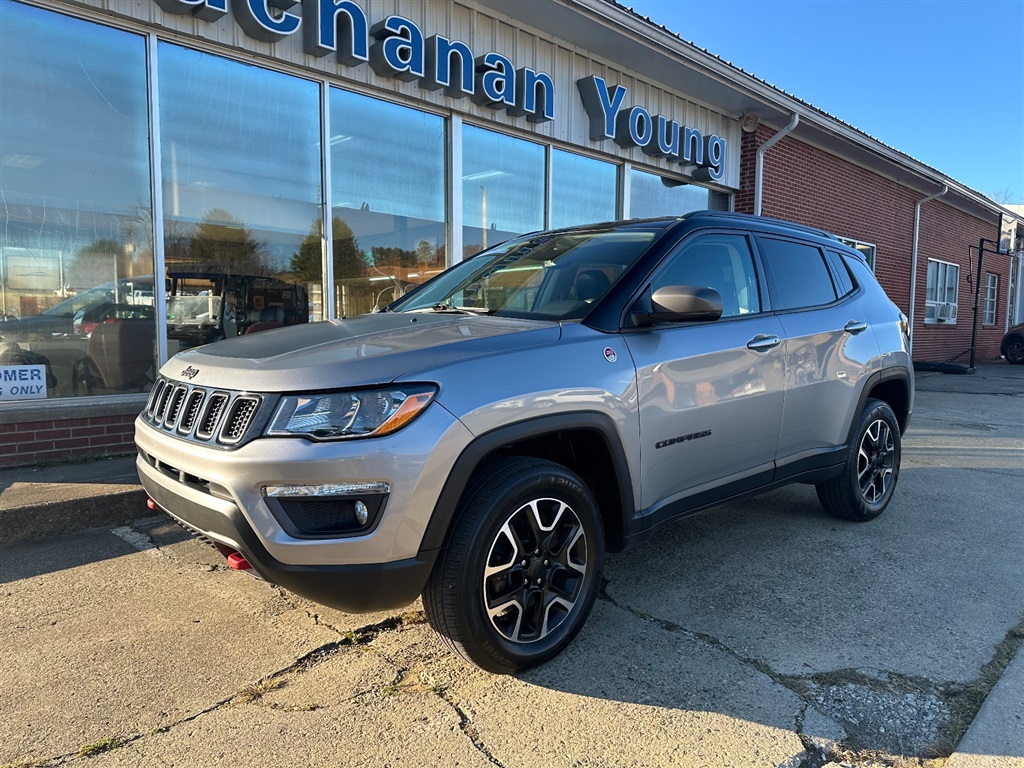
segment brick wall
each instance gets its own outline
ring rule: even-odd
[[[876,244],[876,276],[892,300],[909,315],[910,277],[915,203],[926,195],[787,136],[767,151],[764,164],[763,214],[828,230],[838,235]],[[914,360],[969,361],[974,286],[967,281],[976,268],[979,238],[997,239],[997,224],[984,222],[945,203],[940,198],[922,206],[920,228],[914,326]],[[927,262],[930,257],[960,265],[957,323],[924,324]],[[982,326],[984,293],[979,305],[977,361],[997,359],[1005,324],[1009,263],[1007,256],[985,254],[983,271],[1000,275],[996,325]],[[735,210],[753,214],[756,149],[776,132],[762,125],[753,133],[744,135],[739,190],[735,197]]]
[[[78,407],[79,415],[72,418],[65,417],[66,403],[52,403],[53,411],[48,413],[38,408],[25,412],[5,409],[0,422],[0,468],[32,465],[44,462],[103,457],[133,453],[135,449],[133,438],[133,423],[143,404],[137,403]]]

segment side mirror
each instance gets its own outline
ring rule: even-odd
[[[646,292],[638,300],[630,312],[631,319],[638,326],[649,326],[657,322],[683,322],[714,321],[721,317],[723,310],[721,295],[712,288],[696,286],[664,286],[651,293]]]

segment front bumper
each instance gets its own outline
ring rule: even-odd
[[[261,438],[230,451],[199,445],[155,429],[141,419],[136,421],[137,467],[142,485],[157,505],[178,522],[227,548],[240,552],[261,577],[316,602],[353,613],[390,609],[409,604],[421,593],[438,551],[422,549],[423,537],[449,468],[471,436],[461,423],[437,404],[401,432],[382,438],[317,443],[300,438]],[[339,537],[291,535],[269,504],[262,490],[269,485],[295,485],[365,481],[388,483],[392,491],[373,528],[364,534]]]
[[[413,602],[421,592],[436,558],[436,550],[419,557],[381,564],[315,565],[296,565],[284,563],[273,557],[262,544],[238,507],[230,501],[219,500],[215,508],[184,497],[161,481],[159,472],[140,456],[137,461],[140,479],[144,488],[161,510],[195,533],[204,535],[241,553],[262,578],[317,603],[351,613],[362,613],[398,608]]]

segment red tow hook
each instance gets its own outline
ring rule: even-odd
[[[156,502],[152,498],[148,498],[146,502],[146,506],[151,510],[155,511],[159,511],[159,508]]]
[[[227,564],[230,569],[241,571],[250,570],[252,567],[242,554],[236,551],[227,556]]]

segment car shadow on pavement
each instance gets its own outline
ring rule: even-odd
[[[608,559],[603,590],[594,613],[578,639],[560,657],[522,677],[529,683],[578,695],[664,708],[711,712],[791,730],[799,719],[805,736],[827,740],[838,724],[858,748],[907,755],[948,754],[974,713],[964,711],[964,691],[970,691],[998,651],[1024,624],[1024,595],[1019,586],[1024,567],[1024,525],[1014,501],[984,473],[905,465],[892,506],[880,519],[861,525],[831,518],[820,509],[812,487],[794,486],[686,520],[659,533],[655,540]],[[1024,476],[1012,477],[1020,499]]]

